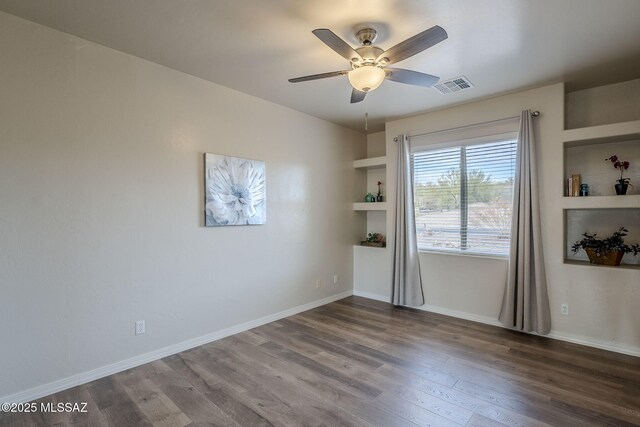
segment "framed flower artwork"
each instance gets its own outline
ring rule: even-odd
[[[266,194],[265,163],[262,161],[246,159],[216,154],[205,153],[204,158],[205,165],[204,172],[205,202],[205,226],[222,226],[253,225],[266,224]]]

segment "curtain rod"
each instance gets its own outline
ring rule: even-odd
[[[512,117],[482,122],[444,130],[424,133],[412,135],[407,135],[410,137],[415,137],[427,135],[434,135],[442,133],[446,133],[451,131],[455,131],[479,126],[484,125],[497,123],[504,122],[520,118],[520,116],[514,116]],[[531,116],[535,118],[541,115],[540,111],[535,111],[531,112]],[[394,137],[394,141],[397,142],[397,137]]]

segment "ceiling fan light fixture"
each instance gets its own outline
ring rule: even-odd
[[[296,83],[347,75],[350,83],[353,88],[351,95],[351,104],[361,102],[365,99],[367,92],[374,90],[380,86],[385,79],[400,83],[425,87],[431,87],[439,82],[439,77],[415,71],[393,68],[384,68],[388,65],[402,61],[423,51],[443,41],[448,37],[446,31],[441,27],[436,25],[405,40],[386,50],[374,45],[377,34],[376,30],[372,28],[364,28],[356,33],[356,37],[362,46],[354,48],[330,30],[325,28],[319,28],[312,31],[314,35],[335,52],[349,61],[350,70],[328,72],[289,79],[290,83]]]
[[[363,92],[368,92],[376,89],[381,85],[385,78],[385,72],[381,68],[371,65],[361,66],[348,72],[348,78],[351,85],[357,90]]]

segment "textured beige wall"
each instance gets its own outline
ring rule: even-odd
[[[2,326],[0,360],[0,397],[6,396],[348,290],[352,287],[352,247],[365,223],[351,209],[355,190],[352,160],[366,156],[366,139],[364,135],[96,44],[0,13],[0,284],[0,322]],[[262,226],[203,228],[203,152],[265,160],[267,175],[267,224]],[[134,337],[134,321],[146,319],[147,334]],[[340,276],[340,284],[333,286],[333,274]],[[315,288],[315,279],[323,281],[320,290]]]

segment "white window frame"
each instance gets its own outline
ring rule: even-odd
[[[441,133],[431,134],[425,135],[427,142],[419,142],[415,143],[411,140],[411,170],[412,184],[413,186],[414,173],[413,166],[414,154],[422,152],[455,147],[466,147],[480,144],[513,140],[517,141],[518,133],[515,129],[511,131],[498,133],[490,135],[485,134],[481,136],[458,139],[454,136],[463,136],[453,130],[452,135],[441,135]],[[437,253],[451,255],[503,259],[508,258],[509,254],[501,254],[481,252],[465,249],[427,248],[418,246],[418,251],[422,253]],[[467,208],[461,206],[461,229],[463,228],[462,219],[462,210]],[[438,135],[434,138],[433,139],[433,135]]]

